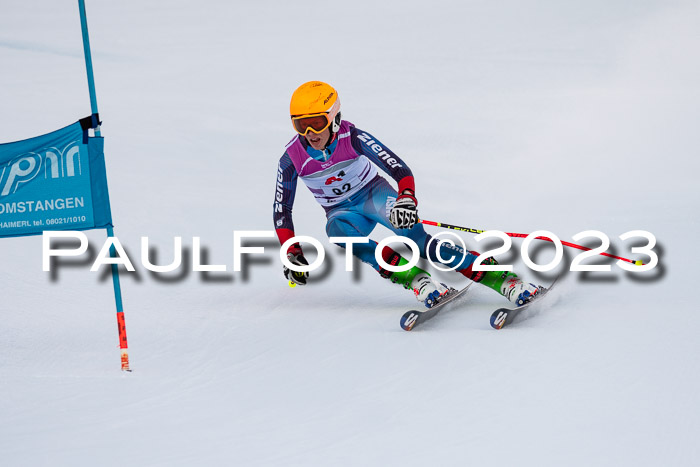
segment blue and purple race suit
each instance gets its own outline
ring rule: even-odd
[[[357,128],[351,123],[343,120],[336,136],[325,151],[314,150],[303,136],[297,135],[286,147],[286,151],[279,161],[273,217],[277,234],[281,244],[294,236],[292,212],[298,177],[302,180],[325,211],[327,219],[326,232],[328,236],[351,237],[368,237],[377,224],[381,224],[397,235],[410,238],[418,245],[421,256],[465,272],[476,258],[474,252],[463,252],[459,246],[454,247],[444,243],[440,246],[442,258],[453,258],[451,262],[438,260],[435,242],[419,223],[410,229],[397,229],[390,224],[389,215],[398,193],[378,172],[377,168],[381,169],[398,183],[400,192],[408,188],[415,192],[412,172],[400,158],[370,134]],[[370,239],[370,243],[353,245],[353,254],[379,271],[383,273],[373,254],[378,243]],[[385,262],[393,251],[386,247],[383,256]]]

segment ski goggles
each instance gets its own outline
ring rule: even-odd
[[[331,124],[328,113],[315,114],[292,117],[293,126],[298,133],[303,136],[306,136],[309,131],[319,134],[328,128]]]

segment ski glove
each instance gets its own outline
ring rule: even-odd
[[[283,269],[284,277],[293,283],[293,284],[298,285],[306,285],[309,274],[308,272],[300,272],[294,271],[285,266],[284,265]],[[287,253],[287,258],[289,262],[295,265],[299,266],[308,265],[308,262],[303,255],[299,249],[297,253],[291,251]]]
[[[417,216],[417,201],[412,191],[406,188],[398,197],[393,207],[390,212],[389,220],[394,227],[398,229],[410,229],[415,225],[418,219]]]

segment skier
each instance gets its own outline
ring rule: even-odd
[[[443,242],[440,246],[440,258],[453,258],[448,262],[438,259],[437,244],[417,220],[417,200],[413,174],[404,161],[372,135],[341,119],[340,102],[337,91],[331,85],[318,81],[311,81],[300,86],[292,95],[290,109],[293,126],[298,134],[287,144],[285,152],[279,160],[273,217],[280,244],[295,236],[292,218],[292,211],[298,178],[302,179],[326,213],[326,232],[328,236],[367,237],[378,223],[386,227],[397,235],[409,238],[418,245],[421,257],[453,267],[457,272],[498,292],[512,302],[520,305],[528,301],[539,292],[539,286],[521,281],[516,274],[509,272],[472,272],[472,264],[479,253]],[[417,266],[402,272],[391,272],[381,267],[375,259],[376,241],[353,244],[353,254],[364,262],[370,264],[381,276],[412,290],[419,301],[429,308],[450,290],[445,285],[434,281],[429,273]],[[390,247],[385,247],[381,253],[383,260],[391,266],[403,266],[409,262]],[[299,244],[295,243],[287,250],[287,257],[293,265],[308,265]],[[295,272],[284,267],[284,277],[298,285],[306,285],[308,273]],[[398,193],[378,172],[378,167],[398,183]],[[492,257],[483,264],[498,264]]]

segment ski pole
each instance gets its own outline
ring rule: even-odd
[[[487,232],[485,230],[463,227],[437,222],[419,219],[418,222],[425,225],[429,225],[454,230],[477,234]],[[626,258],[602,252],[601,255],[620,260],[641,266],[643,264],[641,260],[634,261]],[[563,245],[585,251],[590,251],[590,248],[565,241],[560,241]],[[521,238],[526,238],[528,235],[520,233],[513,233],[505,232],[506,235],[510,237]],[[535,238],[538,239],[553,242],[550,238],[541,236]]]

